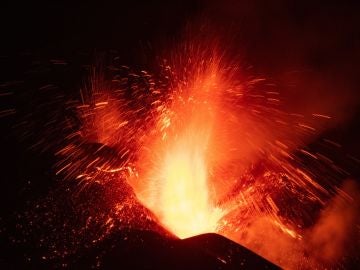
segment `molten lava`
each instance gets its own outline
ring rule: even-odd
[[[218,219],[220,218],[220,210],[214,207],[213,203],[210,198],[210,194],[208,180],[208,171],[206,161],[206,138],[203,143],[196,142],[188,135],[183,135],[165,154],[163,162],[161,166],[163,168],[158,175],[160,184],[159,197],[156,201],[157,207],[150,207],[150,209],[155,209],[155,212],[162,222],[164,226],[181,238],[184,238],[203,233],[216,231]]]
[[[146,191],[138,193],[140,200],[154,212],[164,226],[180,238],[184,238],[207,232],[215,232],[218,226],[218,222],[223,214],[220,208],[215,205],[213,193],[209,179],[211,160],[209,159],[213,137],[212,133],[215,123],[217,84],[218,79],[213,68],[198,77],[192,82],[188,82],[186,89],[176,89],[177,93],[172,102],[168,103],[164,111],[159,117],[158,125],[162,135],[155,139],[156,143],[152,144],[151,151],[156,157],[152,158],[153,164],[143,169],[150,172],[147,177]],[[147,155],[146,159],[151,158]]]

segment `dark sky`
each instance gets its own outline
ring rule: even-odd
[[[80,48],[115,48],[126,50],[147,42],[154,44],[162,40],[175,38],[187,22],[193,24],[206,19],[222,32],[229,32],[238,37],[238,42],[258,58],[270,64],[275,61],[296,63],[303,60],[301,52],[312,50],[312,61],[320,65],[326,65],[328,61],[341,61],[347,54],[354,53],[359,44],[359,4],[355,1],[259,1],[239,1],[231,0],[221,1],[189,0],[159,1],[120,1],[80,1],[30,1],[2,3],[0,22],[3,54],[8,51],[33,50],[40,53],[69,51]],[[300,52],[298,59],[279,57],[285,53],[293,55]]]
[[[205,22],[222,35],[232,36],[232,47],[237,48],[240,54],[244,55],[249,63],[270,77],[277,76],[285,71],[308,69],[324,72],[331,78],[335,76],[339,79],[336,83],[345,82],[349,84],[340,87],[349,89],[358,84],[357,74],[360,61],[360,4],[356,1],[297,1],[233,0],[217,1],[213,0],[134,1],[9,1],[1,3],[0,29],[1,35],[0,55],[8,56],[14,53],[29,52],[39,56],[60,57],[68,55],[77,50],[96,50],[117,49],[127,62],[137,62],[142,51],[150,46],[158,55],[168,42],[177,38],[186,25],[198,25]],[[351,95],[358,91],[349,90]]]
[[[139,45],[139,42],[150,41],[172,35],[177,32],[184,22],[199,10],[199,1],[88,1],[33,1],[21,4],[12,1],[7,7],[3,8],[1,19],[2,45],[12,50],[29,49],[40,51],[46,51],[57,52],[73,50],[79,48],[96,48],[100,49],[113,48],[128,49]]]

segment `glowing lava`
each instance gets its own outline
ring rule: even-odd
[[[205,158],[205,147],[206,142],[201,144],[194,142],[192,137],[185,135],[169,149],[165,155],[162,167],[163,169],[160,173],[160,182],[162,185],[162,190],[158,199],[159,208],[157,210],[158,214],[161,218],[164,225],[181,238],[183,238],[206,232],[215,232],[221,212],[219,209],[213,207],[210,202],[207,178],[208,173]]]
[[[140,199],[147,206],[152,209],[164,226],[180,238],[184,238],[207,232],[215,232],[218,226],[218,222],[222,215],[221,209],[215,206],[209,178],[209,170],[211,166],[209,158],[209,150],[212,143],[212,132],[215,120],[216,78],[215,73],[211,70],[197,79],[184,90],[176,90],[181,93],[164,110],[159,119],[161,134],[160,138],[155,139],[156,143],[151,147],[151,153],[155,153],[156,158],[150,158],[154,162],[144,170],[150,170],[148,178],[147,190],[139,195]]]

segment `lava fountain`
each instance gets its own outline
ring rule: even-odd
[[[162,134],[148,150],[156,157],[151,159],[152,165],[146,175],[147,183],[143,192],[138,192],[140,200],[156,214],[164,226],[181,238],[188,237],[207,232],[215,232],[222,214],[222,210],[215,206],[209,176],[209,168],[211,164],[209,157],[213,138],[212,133],[215,123],[216,106],[215,101],[217,79],[213,69],[206,74],[202,74],[201,78],[196,78],[195,82],[187,85],[187,89],[177,89],[177,95],[159,117],[159,127]]]
[[[157,192],[159,197],[150,199],[149,204],[145,202],[156,214],[160,219],[165,227],[180,237],[184,238],[207,232],[215,232],[217,227],[217,223],[221,213],[219,209],[215,208],[211,200],[208,179],[208,172],[205,153],[207,141],[205,137],[202,142],[195,142],[202,137],[194,138],[188,134],[181,134],[179,138],[174,142],[164,154],[163,162],[161,164],[161,169],[157,176],[159,180],[157,184],[161,185]]]

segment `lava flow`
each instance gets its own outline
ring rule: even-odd
[[[119,178],[124,200],[110,195],[116,215],[106,218],[106,224],[113,228],[117,218],[123,226],[135,226],[133,221],[143,216],[130,211],[120,215],[121,211],[135,202],[126,198],[133,191],[139,201],[154,214],[161,225],[181,239],[207,232],[216,232],[230,238],[283,267],[291,268],[323,264],[333,264],[339,256],[322,257],[321,252],[314,258],[305,256],[319,241],[312,233],[315,229],[319,213],[335,195],[345,202],[351,197],[337,186],[335,178],[344,178],[342,170],[321,153],[313,153],[305,146],[327,126],[323,123],[331,117],[315,113],[309,115],[286,111],[275,85],[262,78],[253,76],[210,42],[205,45],[186,44],[179,47],[169,60],[162,63],[160,74],[151,77],[147,72],[135,73],[126,67],[112,68],[113,78],[107,81],[94,72],[89,91],[81,90],[81,101],[71,103],[82,121],[79,129],[72,127],[66,138],[66,145],[57,150],[57,154],[60,158],[57,174],[64,174],[66,179],[76,179],[81,187],[94,182],[105,186],[112,182],[108,179]],[[100,144],[100,148],[91,155],[84,153],[83,148],[87,143]],[[100,150],[110,149],[105,157],[99,157]],[[344,242],[346,237],[339,237],[334,243]],[[325,180],[324,167],[328,172]],[[327,242],[323,248],[329,248]]]

